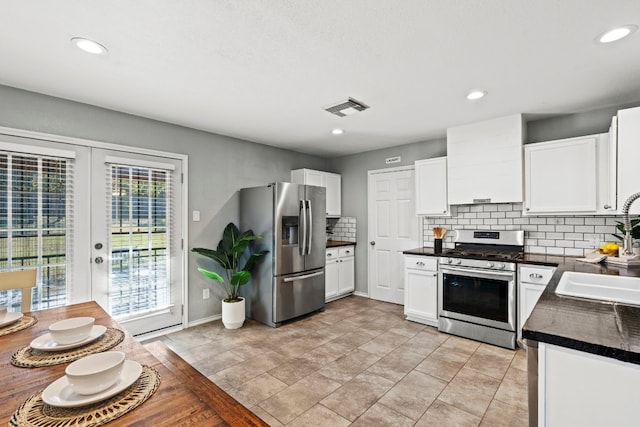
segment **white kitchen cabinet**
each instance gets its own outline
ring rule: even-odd
[[[433,326],[438,326],[438,321],[437,302],[438,296],[437,273],[437,258],[433,257],[417,256],[405,255],[405,291],[404,312],[407,320],[413,321]]]
[[[354,246],[339,247],[326,249],[325,280],[325,299],[327,302],[332,300],[352,293],[355,289],[355,269]]]
[[[520,265],[518,268],[518,289],[517,293],[518,307],[518,340],[521,340],[522,334],[522,328],[550,280],[557,267],[544,266]]]
[[[638,409],[640,405],[640,394],[637,389],[640,382],[640,365],[544,343],[539,343],[538,356],[538,425],[542,427],[566,426],[595,427],[606,426],[629,427],[638,425]]]
[[[301,184],[318,186],[326,188],[326,213],[327,217],[341,217],[341,175],[333,173],[308,169],[291,170],[291,182]]]
[[[631,195],[640,192],[640,183],[638,171],[638,159],[640,159],[640,107],[627,109],[618,111],[617,118],[617,133],[615,124],[611,127],[614,134],[613,140],[617,141],[617,207],[620,212],[624,203]],[[640,201],[636,201],[631,207],[630,213],[636,214],[640,214]]]
[[[615,169],[611,171],[609,135],[605,133],[524,145],[525,169],[525,199],[524,208],[525,214],[541,215],[566,214],[609,214],[615,211],[615,193],[611,195],[611,181],[615,181]]]
[[[523,201],[523,168],[522,151],[524,122],[521,114],[486,121],[447,129],[447,169],[448,201],[449,205],[480,203],[510,203]]]
[[[442,216],[448,216],[450,213],[447,196],[447,157],[435,158],[415,161],[415,168],[416,215]]]

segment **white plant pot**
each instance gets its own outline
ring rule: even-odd
[[[222,321],[226,329],[235,329],[240,328],[243,324],[245,320],[245,301],[243,298],[241,301],[235,302],[228,302],[222,301]]]

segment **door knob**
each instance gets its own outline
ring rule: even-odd
[[[95,263],[98,264],[102,264],[103,262],[103,258],[101,257],[96,257],[95,259]]]
[[[371,246],[375,246],[376,242],[375,244],[375,241],[371,241],[370,244]]]
[[[96,243],[94,247],[95,247],[95,249],[99,250],[103,248],[103,244],[101,243]]]

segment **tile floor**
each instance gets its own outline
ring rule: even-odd
[[[162,340],[189,363],[272,426],[524,426],[528,425],[526,355],[522,350],[513,351],[441,333],[434,328],[404,320],[402,306],[351,296],[327,304],[325,311],[275,329],[250,320],[239,330],[225,330],[220,320],[164,336]]]

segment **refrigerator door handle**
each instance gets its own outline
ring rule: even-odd
[[[302,224],[302,233],[298,233],[302,235],[302,242],[298,242],[299,249],[299,253],[302,257],[306,254],[307,238],[307,230],[308,226],[307,221],[306,205],[305,200],[300,200],[300,212],[299,217]]]
[[[309,256],[311,253],[312,242],[313,228],[313,220],[312,211],[311,200],[307,200],[307,204],[308,224],[308,233],[307,248],[307,252],[306,252]]]
[[[310,274],[292,277],[286,278],[283,279],[283,282],[292,282],[298,280],[302,280],[322,275],[324,274],[324,271],[320,271],[318,272],[312,273]]]

